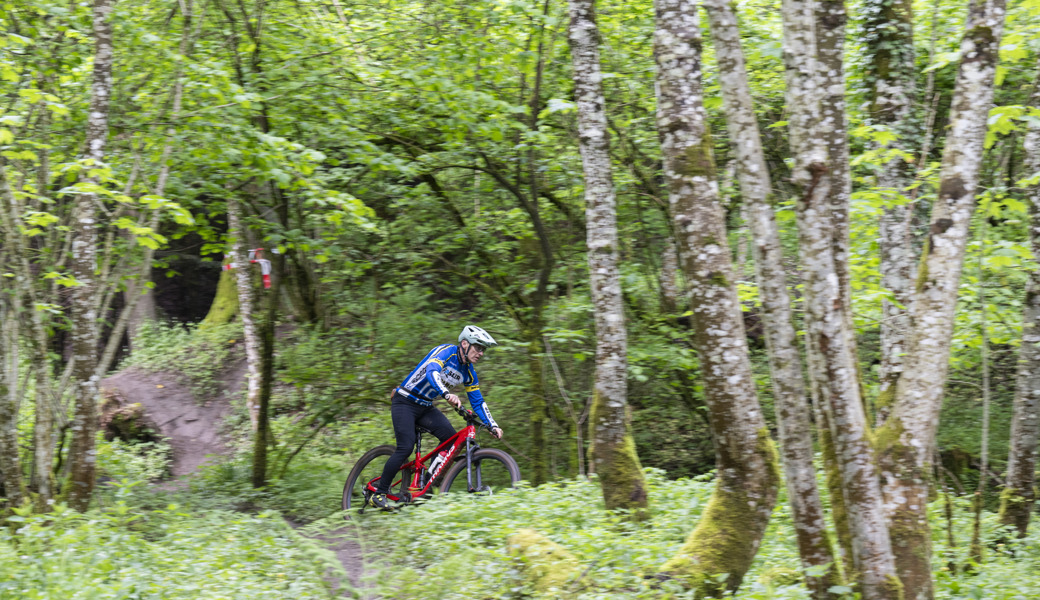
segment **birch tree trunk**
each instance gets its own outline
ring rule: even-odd
[[[905,371],[898,381],[892,414],[877,434],[879,462],[884,480],[885,500],[900,574],[908,600],[930,599],[934,594],[931,576],[931,535],[927,520],[927,506],[932,457],[948,364],[954,314],[970,220],[973,212],[989,107],[992,101],[994,76],[1005,13],[1004,0],[976,0],[970,3],[965,35],[961,43],[961,61],[955,87],[943,157],[938,195],[935,201],[912,306],[913,325]]]
[[[599,55],[599,34],[596,22],[593,0],[569,0],[570,22],[569,31],[578,115],[579,141],[584,171],[588,260],[597,339],[596,368],[590,421],[591,457],[602,486],[606,507],[632,509],[636,518],[643,518],[647,500],[645,482],[632,435],[627,402],[627,341],[618,266],[618,245],[616,221],[616,207],[609,153],[609,143]]]
[[[68,492],[69,506],[83,512],[88,508],[95,483],[96,465],[95,435],[98,424],[97,403],[99,378],[97,374],[98,312],[96,299],[99,283],[95,275],[97,248],[97,194],[85,193],[79,196],[73,230],[71,270],[79,285],[73,288],[70,303],[73,328],[74,375],[77,385],[70,454],[70,486]],[[114,0],[95,0],[93,14],[93,31],[96,44],[86,145],[86,156],[96,168],[102,166],[108,131],[108,116],[112,84],[112,68],[114,57],[111,22]],[[98,184],[99,179],[88,171],[87,183]]]
[[[884,208],[880,223],[880,267],[883,287],[890,291],[895,302],[884,300],[881,327],[881,356],[877,422],[882,424],[890,409],[895,390],[895,383],[903,369],[907,335],[911,326],[908,308],[911,304],[915,266],[911,232],[911,206],[903,195],[912,178],[912,164],[900,155],[888,159],[878,179],[878,185],[895,203]],[[868,55],[868,81],[871,87],[870,117],[873,125],[896,136],[894,143],[886,146],[892,150],[908,150],[916,71],[912,21],[912,6],[910,0],[884,0],[865,4],[865,39]]]
[[[835,561],[827,535],[823,509],[816,483],[809,405],[791,312],[791,300],[786,285],[782,249],[773,204],[772,189],[753,106],[736,17],[731,4],[725,0],[706,0],[704,4],[710,22],[729,136],[734,153],[737,175],[753,238],[754,261],[762,306],[785,477],[803,567],[825,567]],[[834,569],[827,576],[805,578],[815,598],[828,597],[828,588],[837,583]]]
[[[862,598],[869,599],[897,599],[900,594],[881,498],[881,491],[862,400],[845,296],[836,263],[840,251],[834,241],[832,184],[837,188],[833,193],[844,194],[843,183],[832,178],[827,166],[842,162],[839,156],[828,162],[828,128],[839,127],[836,118],[817,119],[822,104],[831,102],[827,90],[821,88],[818,72],[812,3],[800,0],[783,0],[784,51],[791,146],[796,159],[792,180],[799,191],[798,212],[799,241],[805,281],[806,323],[813,360],[810,369],[823,409],[827,413],[842,476],[842,485],[852,536],[853,562],[860,576]]]
[[[0,296],[0,347],[3,351],[0,361],[0,481],[3,485],[8,506],[20,507],[26,497],[22,473],[18,440],[19,386],[18,382],[19,352],[19,316],[18,296],[12,290]]]
[[[695,347],[699,355],[706,402],[715,444],[718,474],[714,493],[699,522],[679,552],[661,568],[662,575],[675,578],[701,595],[721,595],[724,591],[737,589],[755,556],[776,501],[779,485],[778,457],[758,404],[725,228],[725,212],[719,194],[701,83],[700,31],[695,5],[687,0],[656,0],[655,56],[657,63],[657,126],[660,137],[671,212],[679,242],[681,264],[689,286]],[[722,583],[714,576],[728,574]]]
[[[247,384],[246,404],[250,417],[253,431],[256,432],[258,425],[261,377],[261,342],[254,316],[254,308],[256,304],[251,266],[247,256],[246,232],[243,227],[241,209],[241,203],[231,195],[227,200],[228,234],[231,239],[231,257],[238,295],[238,314],[243,326],[243,336],[246,350]]]
[[[1020,538],[1026,535],[1036,498],[1035,489],[1035,474],[1040,436],[1040,269],[1034,269],[1030,274],[1023,310],[1021,342],[1005,489],[1001,495],[1000,524],[1015,527]],[[1026,194],[1030,202],[1030,234],[1033,256],[1040,259],[1040,182],[1027,187]],[[1033,121],[1025,137],[1025,173],[1040,173],[1040,126]],[[1040,76],[1038,76],[1030,104],[1034,107],[1040,107]]]

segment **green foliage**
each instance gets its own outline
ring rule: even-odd
[[[169,371],[179,373],[187,379],[200,398],[212,391],[217,375],[225,368],[234,354],[243,345],[241,324],[236,323],[204,328],[156,322],[146,324],[140,331],[140,343],[131,356],[122,364],[122,368],[136,367],[150,372]]]
[[[662,471],[646,470],[651,497],[668,499],[651,505],[649,521],[633,525],[620,514],[605,512],[597,482],[572,480],[504,492],[491,497],[438,497],[420,507],[409,507],[396,514],[368,513],[352,521],[365,544],[379,549],[366,564],[367,569],[380,575],[372,592],[403,598],[423,598],[433,594],[447,598],[500,597],[556,598],[628,598],[693,597],[670,583],[648,577],[676,552],[707,503],[713,487],[712,476],[674,480],[664,479]],[[955,498],[954,534],[959,546],[947,547],[942,498],[930,506],[938,598],[1033,598],[1040,588],[1036,567],[1040,560],[1037,532],[1011,546],[1002,544],[996,514],[986,513],[983,520],[984,542],[989,547],[985,567],[974,574],[949,571],[948,563],[965,565],[972,524],[970,497]],[[734,598],[752,600],[809,598],[802,584],[794,527],[786,500],[780,499],[754,565]],[[523,560],[511,554],[507,540],[513,533],[532,528],[576,557],[580,568],[556,592],[540,593],[527,574]]]
[[[60,506],[47,515],[8,517],[9,528],[0,528],[0,600],[63,600],[75,598],[218,600],[224,598],[291,599],[325,599],[331,597],[322,578],[329,556],[292,532],[276,513],[264,512],[253,516],[217,511],[193,513],[189,508],[175,504],[152,510],[141,510],[121,500],[107,509],[81,514]]]
[[[99,436],[97,443],[97,468],[99,477],[119,481],[156,481],[169,474],[172,457],[170,447],[164,443],[149,442],[141,443],[129,443],[116,438],[109,442]]]

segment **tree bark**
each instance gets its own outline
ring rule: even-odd
[[[830,185],[829,199],[832,225],[831,238],[834,249],[834,263],[846,326],[850,332],[854,332],[851,307],[851,272],[849,264],[849,207],[852,188],[845,99],[844,44],[847,18],[844,0],[820,0],[814,4],[814,16],[818,85],[822,87],[819,108],[819,128],[817,132],[826,145]],[[855,339],[851,336],[850,342],[855,350]]]
[[[734,153],[738,180],[753,237],[754,263],[762,306],[785,476],[803,568],[823,568],[828,575],[813,577],[806,575],[806,581],[815,598],[829,597],[828,589],[837,583],[836,569],[826,570],[835,560],[827,535],[824,514],[816,482],[809,405],[791,312],[791,299],[786,286],[783,254],[773,204],[772,187],[763,151],[748,80],[736,17],[730,3],[724,0],[706,0],[704,4],[710,21],[729,135]]]
[[[931,534],[927,520],[927,506],[932,456],[948,365],[955,307],[982,156],[988,110],[992,102],[994,77],[1005,12],[1004,0],[975,0],[970,4],[965,35],[961,43],[961,59],[950,113],[949,132],[945,144],[938,195],[933,205],[929,234],[924,250],[912,309],[913,325],[905,371],[898,381],[892,414],[876,435],[884,485],[886,509],[890,522],[899,572],[908,600],[931,599],[934,593],[931,577]]]
[[[689,286],[694,330],[693,343],[699,355],[706,400],[715,441],[717,476],[715,491],[698,524],[676,556],[661,567],[662,574],[677,579],[700,595],[718,595],[738,588],[757,551],[777,498],[779,483],[778,458],[757,399],[725,227],[725,211],[719,196],[701,83],[700,30],[695,6],[686,0],[657,0],[654,51],[657,64],[657,122],[671,209],[680,246],[680,261]],[[714,576],[727,573],[724,583]]]
[[[26,497],[21,465],[18,438],[19,388],[18,380],[19,354],[19,314],[17,296],[5,293],[0,298],[0,348],[3,352],[0,362],[0,482],[3,486],[8,506],[20,507]]]
[[[254,307],[256,303],[251,265],[247,257],[247,235],[242,222],[241,203],[232,196],[227,199],[228,234],[231,239],[231,256],[234,266],[233,271],[238,293],[239,316],[243,327],[243,336],[246,350],[247,384],[246,404],[250,417],[253,430],[257,431],[258,421],[261,374],[261,341],[254,318]]]
[[[272,286],[266,293],[266,308],[261,327],[261,375],[254,428],[252,478],[252,486],[258,488],[265,486],[268,481],[268,447],[273,439],[269,416],[273,388],[276,330],[281,283],[284,277],[285,256],[281,254],[272,255]],[[281,197],[275,193],[274,198]]]
[[[1022,332],[1006,480],[1006,486],[1001,495],[1000,524],[1014,527],[1019,537],[1025,537],[1036,500],[1035,475],[1040,437],[1040,269],[1034,269],[1030,274],[1023,307]],[[1027,187],[1026,194],[1030,202],[1030,238],[1034,257],[1040,257],[1040,182]],[[1025,173],[1040,173],[1040,125],[1032,122],[1025,136]],[[1034,107],[1040,107],[1040,76],[1038,76],[1030,103]]]
[[[77,383],[75,411],[71,429],[69,506],[82,512],[88,508],[95,484],[96,466],[95,436],[98,421],[97,406],[98,389],[97,362],[98,322],[97,296],[99,283],[95,275],[97,248],[96,211],[96,193],[84,193],[79,196],[73,233],[71,272],[79,284],[73,289],[70,305],[73,328],[74,376]],[[108,131],[108,116],[112,86],[112,70],[114,55],[111,24],[114,0],[95,0],[93,12],[93,29],[96,45],[86,147],[86,156],[95,168],[102,166]],[[86,182],[97,185],[100,179],[89,173]]]
[[[890,409],[895,390],[895,384],[903,369],[907,335],[911,327],[909,309],[912,299],[915,264],[911,233],[911,206],[904,194],[912,179],[912,163],[903,156],[893,156],[887,160],[878,178],[878,185],[892,203],[884,208],[880,223],[880,268],[883,287],[891,292],[894,301],[884,300],[882,307],[879,394],[877,402],[877,423],[883,423]],[[883,0],[865,5],[864,30],[868,56],[868,81],[871,90],[870,121],[876,129],[894,134],[895,142],[883,146],[893,151],[909,151],[908,144],[912,134],[910,121],[916,73],[912,20],[912,3],[908,0]]]
[[[607,509],[631,509],[633,518],[644,519],[647,496],[644,478],[632,435],[627,402],[627,339],[618,265],[618,247],[615,198],[609,153],[609,142],[599,54],[599,34],[592,0],[569,0],[570,22],[569,31],[578,115],[579,141],[584,171],[588,260],[591,292],[595,313],[597,344],[593,398],[590,419],[591,457],[602,486]]]
[[[27,305],[32,308],[35,304],[33,294],[33,273],[29,261],[26,240],[20,228],[22,208],[14,194],[7,177],[7,162],[0,156],[0,232],[4,241],[0,246],[0,264],[9,265],[15,274],[0,292],[0,481],[4,485],[9,504],[20,507],[25,496],[17,429],[22,392],[18,377],[21,360],[21,324],[24,319]],[[34,430],[39,444],[39,433],[52,413],[38,409]],[[38,359],[41,355],[33,327],[33,368],[39,369]],[[40,321],[39,312],[31,308],[33,325]],[[46,359],[46,345],[42,356]],[[48,390],[49,386],[43,386],[42,391]],[[41,391],[38,387],[37,399]],[[41,373],[48,375],[45,369]]]
[[[820,87],[826,80],[818,75],[812,4],[801,0],[783,0],[784,49],[791,144],[795,162],[792,180],[799,192],[798,211],[799,240],[805,281],[806,323],[811,354],[810,369],[824,411],[827,415],[842,477],[842,488],[852,536],[853,561],[859,576],[864,599],[895,599],[900,595],[881,498],[880,487],[861,394],[846,295],[839,269],[841,249],[835,242],[833,212],[847,213],[847,204],[834,211],[845,191],[843,182],[832,175],[827,166],[842,163],[842,157],[837,156],[828,161],[827,141],[835,137],[834,129],[842,127],[837,115],[818,119],[822,105],[831,102],[830,89]]]

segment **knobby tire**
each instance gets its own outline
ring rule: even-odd
[[[363,508],[365,499],[364,492],[364,487],[368,482],[380,474],[380,471],[368,470],[364,480],[359,480],[366,469],[372,462],[382,458],[376,466],[381,470],[386,458],[394,452],[395,447],[390,445],[383,445],[372,449],[363,455],[354,466],[347,478],[342,497],[342,509],[347,512],[352,508],[356,509]]]
[[[486,460],[489,465],[493,465],[492,471],[501,471],[500,476],[504,477],[507,473],[510,480],[509,485],[514,487],[520,479],[520,472],[519,467],[515,460],[504,451],[492,448],[483,448],[474,452],[472,456],[474,475],[474,482],[476,478],[476,472],[483,469],[483,465]],[[450,491],[457,477],[462,476],[456,491],[463,489],[467,486],[465,455],[462,455],[448,471],[444,476],[440,489],[440,493],[446,493]],[[494,490],[475,490],[480,493]]]

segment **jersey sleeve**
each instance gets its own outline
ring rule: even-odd
[[[489,410],[480,390],[479,382],[475,371],[470,364],[468,371],[471,377],[470,383],[465,386],[465,390],[469,403],[473,410],[484,423],[493,428],[498,427]]]
[[[449,389],[445,384],[441,373],[446,361],[451,357],[453,347],[449,346],[439,352],[434,353],[427,362],[426,377],[427,382],[438,392],[441,397],[445,397],[449,393]]]

